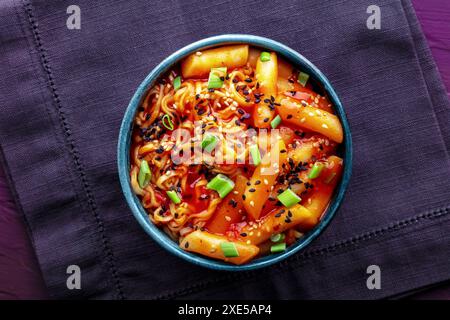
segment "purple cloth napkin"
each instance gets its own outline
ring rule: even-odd
[[[215,4],[204,1],[146,3],[135,1],[95,4],[78,0],[82,13],[82,30],[67,30],[65,10],[72,3],[64,1],[50,4],[43,1],[5,1],[1,3],[0,60],[5,69],[0,88],[0,142],[3,159],[18,203],[25,216],[47,286],[54,297],[127,298],[364,298],[388,297],[448,279],[449,212],[450,172],[448,153],[449,136],[449,104],[409,1],[380,1],[382,25],[380,30],[368,30],[366,25],[368,1],[360,0],[332,7],[325,1],[222,2]],[[167,55],[186,44],[209,35],[232,32],[263,35],[282,42],[304,54],[328,76],[343,101],[352,129],[355,148],[355,161],[352,182],[343,206],[326,232],[307,250],[276,266],[252,272],[224,273],[198,268],[170,255],[152,241],[135,222],[122,197],[117,179],[115,150],[119,125],[125,108],[135,88],[150,70]],[[82,290],[68,290],[66,286],[66,268],[74,263],[82,269]],[[366,288],[367,266],[379,265],[382,272],[382,290],[370,290]]]

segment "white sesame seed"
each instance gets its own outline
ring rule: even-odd
[[[250,202],[250,206],[254,207],[254,202],[252,199]]]
[[[196,53],[197,56],[201,56],[202,54],[202,52],[198,51]]]
[[[322,124],[322,127],[326,129],[329,127],[325,124]]]
[[[231,221],[231,217],[227,216],[225,216],[225,220],[230,221]]]

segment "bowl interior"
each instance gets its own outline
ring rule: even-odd
[[[343,107],[336,93],[327,79],[318,68],[300,54],[286,46],[270,39],[251,35],[234,35],[223,35],[200,40],[185,47],[172,54],[153,69],[140,85],[131,100],[125,113],[119,134],[118,149],[118,169],[121,186],[127,202],[138,222],[151,237],[163,247],[172,253],[192,263],[205,267],[220,270],[234,271],[243,270],[251,270],[271,265],[284,259],[304,248],[323,231],[330,222],[343,199],[351,175],[352,161],[352,144],[350,130]],[[251,261],[244,265],[238,266],[229,264],[221,261],[209,259],[183,250],[166,234],[150,221],[145,210],[131,188],[129,173],[130,163],[129,153],[134,116],[141,101],[146,92],[158,78],[185,57],[191,53],[208,48],[232,43],[246,43],[250,45],[277,52],[279,54],[303,71],[309,74],[315,83],[319,85],[332,101],[336,112],[340,119],[344,130],[344,141],[339,151],[344,160],[344,168],[341,180],[335,191],[329,206],[318,224],[295,243],[288,247],[286,251],[280,254],[269,255]]]

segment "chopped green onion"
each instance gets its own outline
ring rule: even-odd
[[[179,204],[181,202],[181,198],[178,195],[176,191],[172,190],[170,191],[166,191],[166,193],[171,200],[176,204]]]
[[[147,161],[142,159],[140,169],[138,175],[138,182],[140,187],[143,188],[147,186],[150,181],[151,177],[151,172]]]
[[[325,181],[326,184],[332,183],[330,182],[335,178],[336,174],[336,172],[332,172],[329,176]]]
[[[174,79],[173,83],[174,89],[175,91],[179,89],[181,85],[181,78],[182,77],[178,76]]]
[[[309,74],[301,72],[300,72],[298,76],[298,83],[300,83],[304,88],[309,78]]]
[[[272,129],[273,129],[277,128],[280,123],[281,123],[281,119],[280,115],[278,115],[271,121],[271,125]]]
[[[234,243],[232,242],[222,242],[220,245],[222,251],[225,257],[239,257],[239,253]]]
[[[278,253],[282,252],[286,250],[286,243],[277,243],[279,244],[272,245],[270,249],[271,251],[271,253]]]
[[[284,241],[285,237],[286,236],[282,233],[278,233],[280,234],[275,234],[271,235],[270,240],[275,243],[282,241]]]
[[[290,189],[287,189],[279,195],[277,197],[280,202],[286,207],[288,208],[291,207],[301,201],[301,198]]]
[[[261,52],[260,58],[261,62],[266,62],[271,60],[271,57],[269,52]]]
[[[165,114],[162,119],[162,123],[168,130],[172,130],[174,129],[174,125],[172,121],[171,116],[169,114]]]
[[[212,89],[221,88],[223,84],[224,80],[223,80],[225,77],[227,72],[227,68],[225,67],[221,67],[217,68],[211,68],[211,69],[208,80],[208,89]]]
[[[207,188],[209,189],[217,191],[221,199],[222,198],[223,198],[234,188],[235,184],[233,181],[226,176],[222,174],[219,174],[213,178],[209,183],[208,181]]]
[[[320,162],[315,162],[310,172],[309,173],[308,178],[310,179],[314,179],[320,176],[321,173],[323,169],[324,165],[324,164]]]
[[[207,134],[203,139],[201,145],[202,149],[203,149],[210,153],[215,148],[219,141],[219,140],[216,136],[211,134]]]
[[[252,159],[254,165],[257,166],[261,163],[261,157],[258,145],[256,144],[252,145],[251,145],[249,149]]]

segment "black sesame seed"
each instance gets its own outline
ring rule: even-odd
[[[184,246],[186,248],[190,247],[189,246],[189,242],[186,242]]]
[[[265,119],[262,121],[267,122],[269,121],[269,118],[263,118]]]
[[[242,198],[245,202],[246,198],[245,193],[244,195],[243,193]]]
[[[290,113],[288,116],[287,114],[287,119],[291,119],[293,117]]]
[[[257,185],[258,185],[262,182],[260,180],[256,180],[254,184]]]
[[[241,233],[240,236],[245,237],[248,235],[245,233]]]
[[[252,79],[251,78],[247,78],[246,80],[245,78],[245,82],[250,83],[252,82]]]
[[[250,186],[252,184],[250,183],[252,182],[248,181],[246,182],[247,186]]]
[[[257,191],[253,188],[250,188],[249,191],[250,192],[254,192]]]

